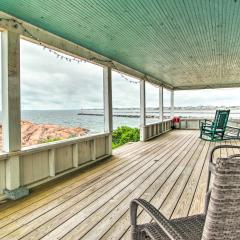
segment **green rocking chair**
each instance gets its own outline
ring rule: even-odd
[[[212,121],[205,119],[204,121],[200,122],[200,138],[210,141],[219,141],[226,140],[225,137],[225,133],[229,116],[230,110],[217,110],[216,113],[214,120]]]

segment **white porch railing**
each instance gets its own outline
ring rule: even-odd
[[[197,129],[195,130],[199,129],[200,125],[200,121],[204,120],[203,119],[203,118],[194,119],[188,118],[184,119],[184,117],[177,126],[178,129],[193,129],[191,130]],[[236,127],[240,127],[240,123],[232,119],[231,118],[228,122],[228,126]]]
[[[179,129],[193,129],[191,130],[197,129],[195,130],[199,129],[200,123],[200,121],[204,120],[202,119],[193,119],[190,118],[186,119],[181,119],[179,124],[176,124],[176,128]]]
[[[144,135],[142,135],[145,136],[144,142],[150,139],[158,136],[166,132],[170,131],[172,126],[172,122],[171,119],[168,119],[161,122],[159,122],[148,124],[143,127],[141,127],[141,132],[144,131]]]
[[[17,156],[20,160],[20,186],[25,186],[30,188],[51,180],[78,169],[86,166],[103,159],[111,155],[111,134],[107,133],[102,133],[88,136],[57,141],[51,143],[38,145],[24,148],[20,151],[9,153],[4,153],[0,154],[0,196],[6,187],[6,162],[11,157]]]

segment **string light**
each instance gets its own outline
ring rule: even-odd
[[[101,60],[94,57],[94,58],[89,59],[90,61],[94,61],[97,62],[101,64],[102,63],[108,63],[112,64],[113,68],[119,73],[122,78],[131,83],[135,84],[139,84],[139,82],[131,80],[124,75],[119,69],[116,64],[113,64],[115,63],[111,60]]]
[[[43,46],[43,50],[46,50],[47,48],[48,51],[56,56],[56,58],[61,59],[61,60],[64,59],[69,62],[72,62],[73,61],[77,63],[84,62],[82,61],[84,60],[73,57],[72,58],[65,56],[65,55],[58,52],[52,49],[48,48],[45,46]]]
[[[79,58],[71,57],[71,58],[59,53],[60,52],[55,51],[55,50],[45,46],[40,40],[40,39],[34,36],[29,30],[24,27],[22,23],[17,21],[17,20],[12,19],[0,18],[0,21],[6,21],[9,23],[14,23],[13,27],[17,29],[19,25],[22,28],[23,32],[28,33],[26,34],[30,36],[29,37],[37,41],[41,45],[43,45],[43,50],[45,50],[47,49],[48,51],[56,56],[56,58],[70,62],[82,63],[82,62],[86,63],[86,60],[83,60]],[[104,60],[98,59],[94,57],[94,58],[87,59],[91,62],[104,63],[110,63],[113,67],[120,75],[121,77],[130,83],[136,84],[140,84],[139,83],[138,81],[131,80],[121,72],[115,63],[111,60]],[[147,79],[147,76],[144,76],[144,79]]]

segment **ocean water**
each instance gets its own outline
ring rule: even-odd
[[[22,114],[22,120],[27,120],[39,124],[55,124],[60,125],[66,127],[80,127],[85,128],[89,130],[93,133],[104,132],[104,116],[84,115],[78,115],[78,113],[102,114],[104,112],[101,110],[94,110],[28,110],[22,111],[21,116]],[[113,117],[113,128],[115,129],[120,126],[126,125],[132,127],[139,127],[140,123],[140,118],[120,117]],[[119,114],[138,115],[140,114],[138,110],[115,110],[113,114]],[[159,120],[156,118],[147,119],[147,123],[151,123]],[[157,117],[157,112],[154,113]],[[153,115],[153,113],[149,114]]]
[[[98,114],[104,112],[101,110],[89,110],[83,109],[81,110],[23,110],[21,114],[22,116],[22,120],[27,120],[39,124],[55,124],[60,125],[66,127],[80,127],[88,129],[93,133],[102,132],[104,131],[104,116],[84,115],[78,115],[78,113],[94,113]],[[175,111],[175,115],[180,117],[201,118],[209,118],[214,117],[215,110],[179,110]],[[115,129],[119,126],[126,125],[132,127],[139,127],[140,123],[140,118],[120,117],[113,117],[113,128]],[[139,115],[139,109],[114,109],[113,114],[118,114]],[[158,111],[154,109],[148,109],[147,114],[156,116],[156,118],[146,118],[147,123],[152,123],[158,121]],[[240,109],[232,109],[231,112],[230,118],[235,119],[240,119]],[[166,118],[170,115],[168,109],[163,113]],[[1,113],[0,118],[1,120]]]
[[[47,110],[43,110],[39,111],[35,110],[33,111],[22,111],[22,120],[27,120],[36,123],[42,123],[47,124],[47,123],[60,125],[66,127],[80,127],[85,128],[89,130],[93,133],[102,132],[104,131],[104,116],[82,115],[77,115],[83,110],[50,110],[52,111]],[[139,127],[139,118],[116,117],[113,117],[113,127],[115,130],[118,126],[127,125],[131,127]],[[96,113],[101,113],[101,110],[92,110],[86,111],[83,112]]]

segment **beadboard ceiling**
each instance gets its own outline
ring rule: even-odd
[[[162,80],[177,89],[223,87],[240,86],[240,0],[100,0],[47,0],[0,0],[0,10],[73,42],[103,55],[150,76]]]

